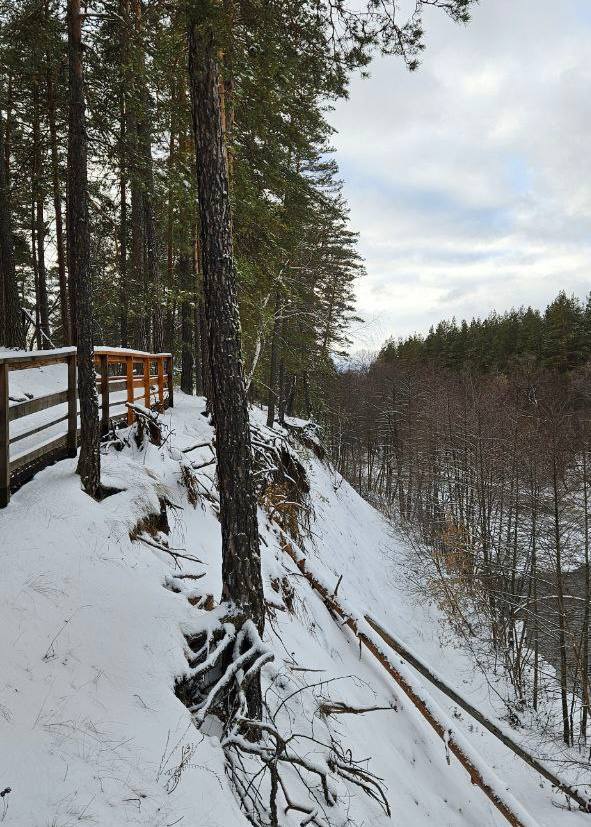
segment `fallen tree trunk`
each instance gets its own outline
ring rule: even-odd
[[[485,717],[483,713],[463,698],[451,687],[444,682],[438,675],[433,672],[389,632],[384,629],[374,618],[366,614],[365,620],[387,645],[403,658],[425,678],[502,742],[509,749],[558,789],[578,804],[581,810],[591,813],[591,801],[572,787],[560,779],[542,763],[523,748],[496,724]]]
[[[447,750],[454,754],[470,775],[472,783],[479,786],[512,827],[538,827],[537,823],[505,787],[501,781],[462,735],[456,732],[444,712],[416,681],[405,663],[394,664],[382,646],[381,641],[367,621],[346,610],[332,592],[308,569],[306,559],[300,550],[296,550],[293,540],[282,532],[283,537],[282,548],[291,558],[299,570],[322,599],[330,613],[338,620],[340,626],[347,626],[362,644],[367,648],[410,699],[445,743]]]

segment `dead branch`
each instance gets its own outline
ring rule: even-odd
[[[396,706],[383,706],[355,707],[343,702],[327,702],[320,703],[318,709],[319,713],[324,717],[332,715],[345,714],[353,714],[357,715],[377,711],[396,711]]]
[[[173,557],[177,566],[180,568],[178,563],[178,559],[183,559],[188,561],[205,565],[201,560],[191,555],[182,554],[179,549],[172,549],[168,547],[150,540],[143,536],[139,535],[136,539],[137,539],[149,546],[150,546],[166,553]]]

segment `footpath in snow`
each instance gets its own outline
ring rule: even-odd
[[[247,824],[225,777],[223,752],[216,736],[197,731],[187,710],[174,694],[175,680],[187,670],[186,636],[202,627],[210,594],[217,605],[221,588],[220,534],[214,503],[200,495],[192,506],[181,478],[182,448],[212,441],[212,429],[202,414],[203,400],[178,394],[163,419],[171,434],[164,447],[130,445],[103,455],[103,483],[125,490],[96,504],[82,492],[71,459],[44,470],[13,496],[10,506],[0,514],[0,790],[11,789],[0,801],[0,824],[24,827],[122,826],[230,827]],[[265,637],[276,658],[262,672],[266,697],[276,708],[291,696],[289,715],[293,729],[333,727],[342,743],[383,779],[392,812],[391,820],[370,798],[353,792],[335,810],[333,824],[453,827],[490,827],[507,823],[452,756],[448,764],[445,746],[380,666],[336,623],[282,548],[275,528],[262,508],[259,512],[265,591],[271,609]],[[339,594],[361,615],[368,610],[442,676],[492,717],[499,712],[468,656],[459,649],[435,608],[412,599],[404,580],[404,549],[385,520],[309,449],[298,448],[310,481],[311,529],[301,549],[327,583],[340,583]],[[435,697],[539,827],[591,825],[591,816],[565,810],[565,799],[442,696]],[[169,501],[170,546],[199,561],[178,559],[129,535],[143,517],[159,512],[161,498]],[[205,446],[189,454],[198,471],[200,492],[216,490],[210,450]],[[329,701],[375,711],[324,718],[321,710]],[[299,825],[302,814],[290,813],[291,824]]]

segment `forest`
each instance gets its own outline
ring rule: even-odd
[[[559,731],[566,745],[578,745],[582,761],[586,761],[589,717],[589,649],[590,587],[589,462],[591,413],[589,347],[591,330],[588,305],[561,292],[544,312],[524,308],[468,322],[442,321],[426,335],[388,342],[366,370],[343,370],[335,384],[335,403],[329,427],[332,456],[340,471],[370,500],[400,521],[414,551],[413,563],[429,583],[461,634],[479,651],[485,673],[498,658],[511,674],[517,718],[528,709],[538,710],[541,697],[560,697],[561,716],[545,725],[550,733]]]
[[[357,287],[366,270],[333,147],[333,109],[348,96],[353,77],[369,78],[372,60],[389,58],[412,72],[419,70],[432,16],[467,29],[478,0],[364,0],[0,0],[0,649],[6,677],[0,690],[0,824],[69,826],[75,823],[284,827],[403,824],[550,826],[589,815],[591,551],[591,440],[590,413],[591,304],[561,292],[544,312],[525,307],[466,322],[442,321],[427,333],[389,339],[366,368],[349,366]],[[520,761],[514,778],[502,777],[507,755]],[[123,412],[111,417],[111,396]]]

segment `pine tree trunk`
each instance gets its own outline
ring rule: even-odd
[[[282,354],[279,362],[278,379],[278,413],[277,417],[280,425],[283,426],[285,418],[286,387],[285,370],[285,364]]]
[[[130,289],[135,309],[133,315],[133,332],[130,338],[132,346],[145,351],[149,350],[151,329],[151,308],[148,295],[146,222],[146,175],[144,166],[145,148],[145,104],[146,100],[144,84],[145,65],[141,29],[141,3],[137,0],[133,0],[131,7],[128,0],[125,5],[125,18],[128,30],[133,32],[128,63],[131,67],[126,73],[126,81],[130,88],[129,107],[126,126],[128,135],[129,157],[129,171],[131,195],[131,282]]]
[[[49,328],[49,319],[46,268],[45,263],[45,235],[44,202],[41,138],[40,131],[40,116],[39,83],[36,75],[33,80],[33,166],[34,230],[36,246],[37,280],[37,304],[39,311],[39,331],[38,348],[47,348],[50,333]]]
[[[193,228],[193,258],[192,265],[193,269],[192,278],[193,302],[193,342],[195,385],[195,391],[196,395],[203,395],[204,391],[204,366],[203,353],[205,349],[201,336],[200,317],[200,308],[201,304],[199,297],[198,284],[200,280],[200,247],[195,226]]]
[[[560,683],[563,726],[563,741],[568,746],[571,742],[571,737],[568,704],[567,661],[566,626],[566,615],[564,601],[562,567],[562,547],[560,517],[558,485],[559,483],[556,450],[556,434],[553,438],[552,475],[553,497],[553,514],[555,549],[556,593],[557,597],[559,640],[560,668]]]
[[[57,134],[55,88],[53,73],[48,65],[47,74],[47,100],[51,153],[53,200],[55,219],[55,241],[57,256],[58,277],[60,301],[60,314],[62,329],[62,339],[65,344],[71,344],[70,313],[65,258],[65,249],[62,210],[62,201],[59,176],[58,141]]]
[[[277,398],[277,372],[279,341],[279,337],[281,322],[281,302],[279,290],[276,293],[274,318],[270,349],[269,380],[267,403],[267,418],[266,423],[269,428],[273,427],[275,416],[275,410]]]
[[[202,394],[206,397],[206,411],[211,414],[212,410],[211,369],[209,358],[209,348],[208,343],[209,337],[205,309],[205,303],[202,298],[199,303],[199,338],[201,361]]]
[[[193,319],[193,332],[194,372],[195,394],[199,396],[203,395],[203,375],[201,367],[201,344],[199,318],[199,303],[196,291],[194,296]]]
[[[192,320],[193,314],[190,299],[192,295],[192,264],[191,257],[184,251],[179,257],[178,266],[179,281],[182,292],[181,313],[181,340],[182,344],[181,365],[181,390],[189,395],[193,395],[193,339]]]
[[[25,341],[18,287],[16,277],[12,229],[12,223],[10,199],[10,190],[7,178],[7,166],[5,162],[6,153],[4,123],[0,114],[0,306],[0,344],[10,347],[25,348]]]
[[[212,399],[215,422],[222,535],[222,597],[236,606],[239,615],[251,618],[262,633],[264,625],[264,604],[260,558],[256,500],[254,490],[249,422],[241,353],[240,328],[236,290],[227,170],[220,109],[217,51],[212,22],[190,20],[188,33],[192,115],[196,149],[196,159],[201,231],[205,307],[208,331],[209,358],[212,378]],[[260,712],[260,686],[257,697],[251,697],[251,712]]]
[[[591,613],[591,592],[589,530],[589,505],[588,482],[588,463],[587,444],[583,448],[583,490],[584,520],[584,550],[585,554],[584,573],[584,605],[581,662],[582,688],[583,702],[581,722],[581,734],[584,744],[587,739],[587,729],[590,701],[589,670],[589,629]]]
[[[129,295],[128,272],[128,214],[127,191],[128,157],[127,93],[129,49],[128,44],[128,31],[127,27],[129,19],[126,0],[121,0],[119,10],[121,20],[120,31],[120,70],[119,107],[119,181],[120,203],[119,226],[119,284],[120,306],[120,337],[121,347],[127,348],[129,344]]]
[[[87,146],[81,28],[80,0],[68,0],[67,11],[69,80],[68,182],[67,225],[68,251],[68,270],[76,290],[78,383],[81,428],[80,453],[77,469],[85,491],[96,498],[100,491],[100,468],[98,402],[94,364],[92,289],[89,268],[89,242],[87,168]]]

